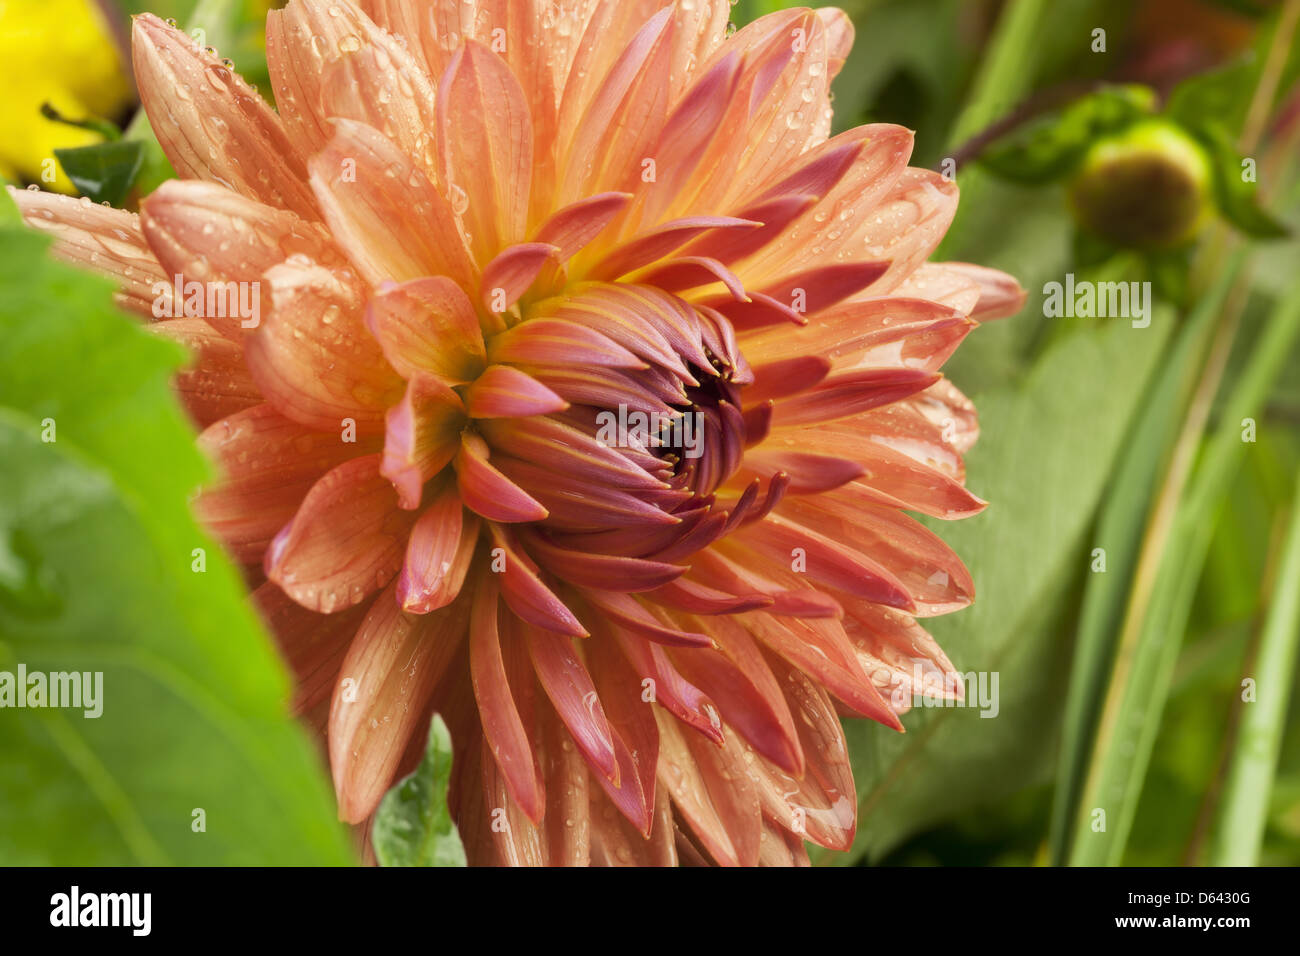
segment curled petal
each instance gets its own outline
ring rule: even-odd
[[[568,402],[534,378],[512,366],[494,365],[489,367],[473,383],[467,394],[468,413],[472,418],[525,417],[563,411],[569,407]]]
[[[386,361],[376,341],[364,327],[359,290],[337,272],[314,262],[286,262],[269,270],[265,277],[271,292],[272,309],[248,343],[246,353],[249,372],[270,402],[284,415],[317,429],[339,431],[352,423],[363,428],[380,426],[386,409],[402,395],[403,382]]]
[[[617,786],[621,778],[614,740],[598,694],[584,665],[575,652],[570,637],[529,628],[525,631],[528,648],[538,680],[593,771]]]
[[[558,250],[558,259],[566,261],[593,240],[627,207],[632,194],[621,192],[609,192],[599,194],[573,203],[559,210],[540,226],[535,237],[536,242],[555,246]]]
[[[533,823],[540,823],[546,805],[533,757],[532,746],[517,707],[507,675],[501,644],[503,638],[498,628],[499,589],[489,576],[481,576],[475,591],[470,624],[470,672],[485,737],[492,756],[499,768],[511,796]]]
[[[414,613],[427,613],[447,605],[458,595],[464,582],[476,549],[481,522],[476,514],[466,512],[454,485],[450,485],[437,494],[423,511],[412,529],[397,586],[397,599],[404,610]]]
[[[399,507],[393,485],[379,473],[380,455],[371,455],[346,462],[330,471],[313,485],[290,523],[277,534],[266,553],[265,574],[302,606],[327,614],[354,605],[383,586],[398,572],[408,532],[415,518]]]
[[[918,369],[885,368],[857,369],[831,376],[801,394],[776,402],[773,423],[775,427],[794,426],[853,416],[877,407],[893,403],[928,388],[940,379],[939,373]]]
[[[489,463],[488,445],[478,436],[466,431],[462,434],[461,447],[454,460],[459,492],[466,506],[489,520],[505,522],[537,521],[546,518],[548,513],[545,507]]]
[[[424,484],[450,462],[460,448],[460,432],[466,421],[464,406],[457,394],[440,380],[430,375],[420,374],[410,380],[402,400],[387,411],[384,448],[380,473],[391,481],[398,493],[400,507],[413,510],[419,505]]]
[[[517,545],[501,526],[491,525],[490,530],[495,548],[492,570],[502,576],[502,594],[508,606],[522,620],[544,630],[567,636],[586,637],[588,632],[568,607],[541,579],[537,567]]]
[[[513,244],[504,250],[485,266],[482,279],[482,297],[484,308],[493,313],[503,313],[516,303],[540,275],[548,264],[554,265],[558,263],[560,250],[557,246],[539,242]]]
[[[547,541],[543,535],[535,534],[527,537],[529,550],[555,575],[577,586],[611,591],[634,592],[653,590],[679,577],[688,569],[682,566],[636,558],[607,555],[563,548]]]
[[[539,317],[523,322],[491,339],[488,349],[489,361],[494,364],[551,365],[593,365],[602,367],[636,369],[645,368],[645,363],[634,354],[601,333],[574,322],[562,319]]]
[[[1013,277],[997,270],[968,263],[950,262],[942,264],[944,268],[974,282],[979,290],[979,297],[968,317],[980,321],[987,321],[1011,316],[1020,311],[1026,301],[1027,293]]]

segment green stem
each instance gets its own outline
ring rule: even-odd
[[[975,79],[971,96],[949,132],[947,149],[950,157],[966,142],[1016,106],[1030,90],[1036,74],[1038,44],[1034,41],[1046,7],[1044,0],[1009,0],[1004,6],[985,53],[981,58],[982,66]],[[973,166],[966,166],[956,178],[962,191],[960,212],[937,252],[937,258],[951,258],[961,249],[965,223],[970,221],[971,206],[978,206],[987,181],[985,171]]]
[[[1008,0],[998,21],[983,59],[983,66],[976,78],[969,101],[955,122],[948,139],[950,148],[955,148],[1016,106],[1031,85],[1035,72],[1037,44],[1035,38],[1046,5],[1044,0]]]

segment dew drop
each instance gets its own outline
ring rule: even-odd
[[[467,193],[463,188],[453,183],[449,185],[449,197],[453,211],[458,216],[462,215],[467,211],[469,203],[469,198]]]

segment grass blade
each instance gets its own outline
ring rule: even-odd
[[[1292,585],[1300,579],[1300,476],[1298,478],[1273,594],[1261,636],[1252,672],[1256,675],[1256,700],[1244,708],[1227,776],[1209,864],[1218,866],[1255,866],[1263,836],[1300,642],[1300,590]]]
[[[1049,835],[1050,860],[1055,866],[1064,863],[1068,852],[1069,823],[1076,813],[1105,683],[1114,652],[1114,645],[1141,542],[1141,531],[1161,467],[1170,454],[1175,425],[1185,412],[1213,327],[1213,323],[1241,266],[1242,256],[1233,258],[1184,325],[1177,342],[1147,400],[1145,410],[1128,441],[1129,453],[1122,459],[1103,507],[1094,541],[1105,551],[1106,572],[1090,575],[1082,605],[1064,719],[1063,739]]]
[[[1241,419],[1258,415],[1300,332],[1300,288],[1298,284],[1283,297],[1256,343],[1223,408],[1222,417],[1174,517],[1169,537],[1158,558],[1157,576],[1145,612],[1130,613],[1105,702],[1086,784],[1072,824],[1074,839],[1068,858],[1073,865],[1116,865],[1121,862],[1194,597],[1219,510],[1244,451],[1239,432]]]

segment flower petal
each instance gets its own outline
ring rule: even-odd
[[[220,477],[216,483],[204,489],[195,502],[195,514],[220,538],[239,561],[259,562],[272,539],[294,515],[308,492],[325,473],[369,449],[342,442],[340,434],[315,431],[280,415],[270,404],[260,404],[211,424],[198,438],[199,447],[215,461]]]
[[[451,204],[414,160],[378,130],[353,120],[335,119],[335,134],[326,147],[309,161],[310,183],[332,233],[363,277],[373,286],[434,275],[446,275],[467,291],[477,286],[477,269],[471,259]]]
[[[617,785],[620,779],[615,745],[606,716],[589,674],[574,650],[571,637],[528,628],[525,632],[529,651],[537,677],[556,711],[595,774]]]
[[[502,594],[508,606],[521,620],[549,632],[569,636],[586,637],[588,632],[568,607],[542,580],[537,567],[503,527],[493,524],[489,528],[494,548],[493,571],[502,574]],[[502,566],[498,572],[496,565],[499,560]]]
[[[448,605],[459,594],[476,549],[481,523],[476,514],[466,512],[454,485],[449,484],[441,493],[434,496],[413,527],[408,543],[404,562],[397,586],[397,599],[405,612],[426,613]]]
[[[123,307],[148,318],[157,319],[175,315],[172,305],[172,282],[145,241],[136,214],[48,192],[7,187],[8,195],[14,200],[27,224],[55,238],[52,253],[64,261],[105,274],[118,284],[117,300]]]
[[[413,509],[419,506],[424,484],[452,460],[460,446],[460,432],[466,422],[465,409],[457,393],[437,378],[426,374],[418,374],[409,380],[403,399],[387,411],[385,439],[380,473],[391,481],[398,493],[400,508]]]
[[[228,337],[239,338],[258,326],[260,317],[270,311],[270,297],[262,292],[263,273],[292,256],[304,256],[335,269],[344,263],[320,228],[292,213],[245,197],[213,183],[169,179],[142,203],[142,231],[171,283],[183,293],[183,303],[174,303],[174,312],[184,303],[186,315],[203,319]],[[240,308],[246,304],[253,306],[245,316]]]
[[[408,379],[420,373],[430,373],[456,386],[474,380],[483,370],[486,355],[482,332],[472,303],[455,283],[444,276],[419,278],[398,284],[385,284],[367,303],[366,322],[392,367]]]
[[[409,740],[427,722],[425,705],[465,636],[468,614],[467,602],[460,602],[428,615],[410,615],[399,610],[392,585],[377,600],[358,631],[342,665],[331,703],[329,723],[329,753],[341,820],[357,823],[369,817],[390,785]]]
[[[507,247],[524,239],[526,234],[533,155],[533,131],[527,100],[515,77],[503,61],[482,44],[470,39],[455,53],[439,83],[437,99],[437,139],[444,181],[465,191],[469,199],[462,216],[476,259],[485,262]]]
[[[385,132],[408,156],[421,157],[436,121],[433,82],[407,47],[351,4],[299,3],[268,12],[266,28],[267,64],[281,117],[295,136],[307,144],[308,155],[324,149],[332,135],[330,120],[341,117],[362,122]],[[437,177],[436,166],[429,162],[422,167],[432,177]]]
[[[478,436],[466,431],[462,436],[461,447],[454,460],[458,488],[462,499],[467,507],[491,521],[510,522],[537,521],[548,517],[547,509],[489,463],[488,445]]]
[[[287,209],[310,221],[320,217],[308,186],[302,160],[274,111],[214,53],[205,52],[193,39],[148,13],[134,18],[132,39],[134,72],[151,128],[179,176],[225,184],[244,196]]]
[[[414,515],[399,508],[392,484],[379,473],[380,455],[369,455],[345,462],[314,483],[291,522],[278,533],[266,553],[265,574],[302,606],[327,614],[354,605],[389,582],[401,566],[402,556]]]
[[[336,271],[309,261],[286,262],[267,271],[265,279],[270,288],[272,309],[248,343],[246,357],[249,372],[269,401],[286,416],[318,429],[338,431],[352,421],[363,431],[382,424],[385,409],[398,401],[405,385],[385,359],[378,344],[365,327],[359,290]]]
[[[473,383],[467,391],[467,406],[469,415],[474,418],[524,417],[562,411],[569,407],[568,402],[534,378],[511,366],[491,365]]]
[[[514,305],[534,283],[547,265],[556,265],[559,260],[560,249],[556,246],[539,242],[530,242],[511,245],[498,254],[485,266],[482,279],[482,303],[488,311],[498,314],[503,314]]]
[[[492,756],[499,768],[511,796],[534,824],[540,823],[545,809],[545,800],[534,761],[531,743],[519,714],[507,675],[501,645],[503,637],[498,630],[499,589],[490,576],[480,575],[475,587],[470,626],[470,672],[484,735]]]
[[[262,395],[247,370],[241,345],[220,334],[201,319],[173,319],[147,327],[154,333],[182,344],[192,353],[192,360],[175,375],[173,386],[197,425],[203,429],[221,419],[263,402]]]

